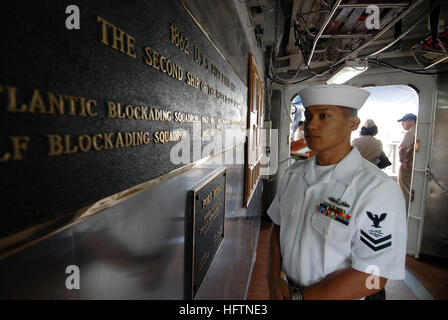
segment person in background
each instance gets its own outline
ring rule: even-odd
[[[295,132],[294,131],[293,141],[297,141],[301,139],[304,139],[303,125],[303,121],[299,121],[298,126]]]
[[[408,209],[412,172],[413,158],[417,116],[411,113],[408,113],[398,120],[396,121],[401,122],[402,126],[405,131],[404,137],[400,144],[398,148],[399,160],[401,164],[399,169],[398,176],[398,181],[401,188],[405,197],[406,203],[406,209]]]
[[[352,141],[352,145],[358,149],[363,157],[367,160],[375,165],[379,164],[379,159],[383,150],[382,142],[374,137],[378,132],[378,129],[375,123],[372,119],[367,119],[360,131],[360,137]]]
[[[303,128],[304,121],[300,121],[297,129],[294,134],[294,138],[292,142],[291,140],[290,147],[290,155],[292,158],[297,160],[302,159],[312,158],[313,157],[315,153],[313,150],[309,149],[307,143],[306,144]]]

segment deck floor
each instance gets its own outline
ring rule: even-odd
[[[386,285],[386,300],[416,300],[439,299],[448,299],[448,266],[438,263],[430,262],[423,259],[419,260],[407,255],[406,264],[406,279],[397,281],[389,280]],[[272,222],[262,219],[258,242],[257,253],[247,297],[248,300],[269,300],[269,295],[267,279],[266,280],[268,255],[269,235],[271,224]]]

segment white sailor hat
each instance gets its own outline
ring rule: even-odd
[[[316,105],[329,105],[346,107],[358,110],[361,108],[369,96],[369,92],[363,89],[355,87],[343,85],[327,84],[329,85],[319,85],[313,86],[303,89],[299,92],[304,108]]]
[[[375,123],[372,119],[367,119],[364,124],[363,127],[366,128],[371,128],[377,125]]]

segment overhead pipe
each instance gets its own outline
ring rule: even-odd
[[[353,4],[347,3],[349,4],[342,4],[338,7],[341,8],[365,8],[369,6],[375,6],[379,8],[398,8],[405,7],[409,6],[409,3],[351,3]]]
[[[431,68],[444,61],[448,59],[448,55],[446,55],[442,57],[436,60],[436,61],[429,65],[424,68],[425,70]]]
[[[312,57],[318,41],[323,33],[334,14],[338,8],[342,0],[337,0],[335,4],[327,17],[324,22],[315,38],[313,42],[313,46],[308,59],[307,65],[309,65],[311,63]]]
[[[368,55],[368,57],[374,56],[386,50],[392,46],[399,41],[411,31],[419,24],[420,24],[427,15],[426,11],[425,13],[420,16],[406,31],[387,45],[381,49],[375,52]],[[429,11],[430,12],[431,12],[439,5],[439,1],[438,1],[432,5]]]
[[[385,33],[393,26],[394,26],[396,22],[400,20],[414,9],[420,4],[424,1],[422,0],[417,0],[398,16],[393,20],[379,32],[371,39],[337,62],[336,64],[340,63],[352,56],[356,54],[360,51],[368,46],[379,38]]]

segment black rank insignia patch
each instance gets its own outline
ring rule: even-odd
[[[386,219],[387,215],[386,213],[382,213],[379,215],[371,213],[373,212],[366,211],[367,216],[373,223],[370,227],[374,227],[366,232],[361,230],[360,240],[365,244],[371,249],[376,252],[391,246],[393,241],[391,241],[392,235],[390,234],[385,236],[381,228],[380,223]]]
[[[387,214],[385,213],[383,213],[379,216],[375,214],[370,213],[372,212],[367,211],[366,213],[370,220],[372,220],[373,224],[372,227],[379,228],[381,228],[380,223],[381,222],[386,218]]]
[[[391,234],[387,236],[379,238],[375,238],[370,236],[365,232],[361,230],[360,240],[365,244],[371,249],[376,252],[391,246],[392,245],[392,241],[391,240],[392,236]],[[378,235],[378,233],[375,234]]]

